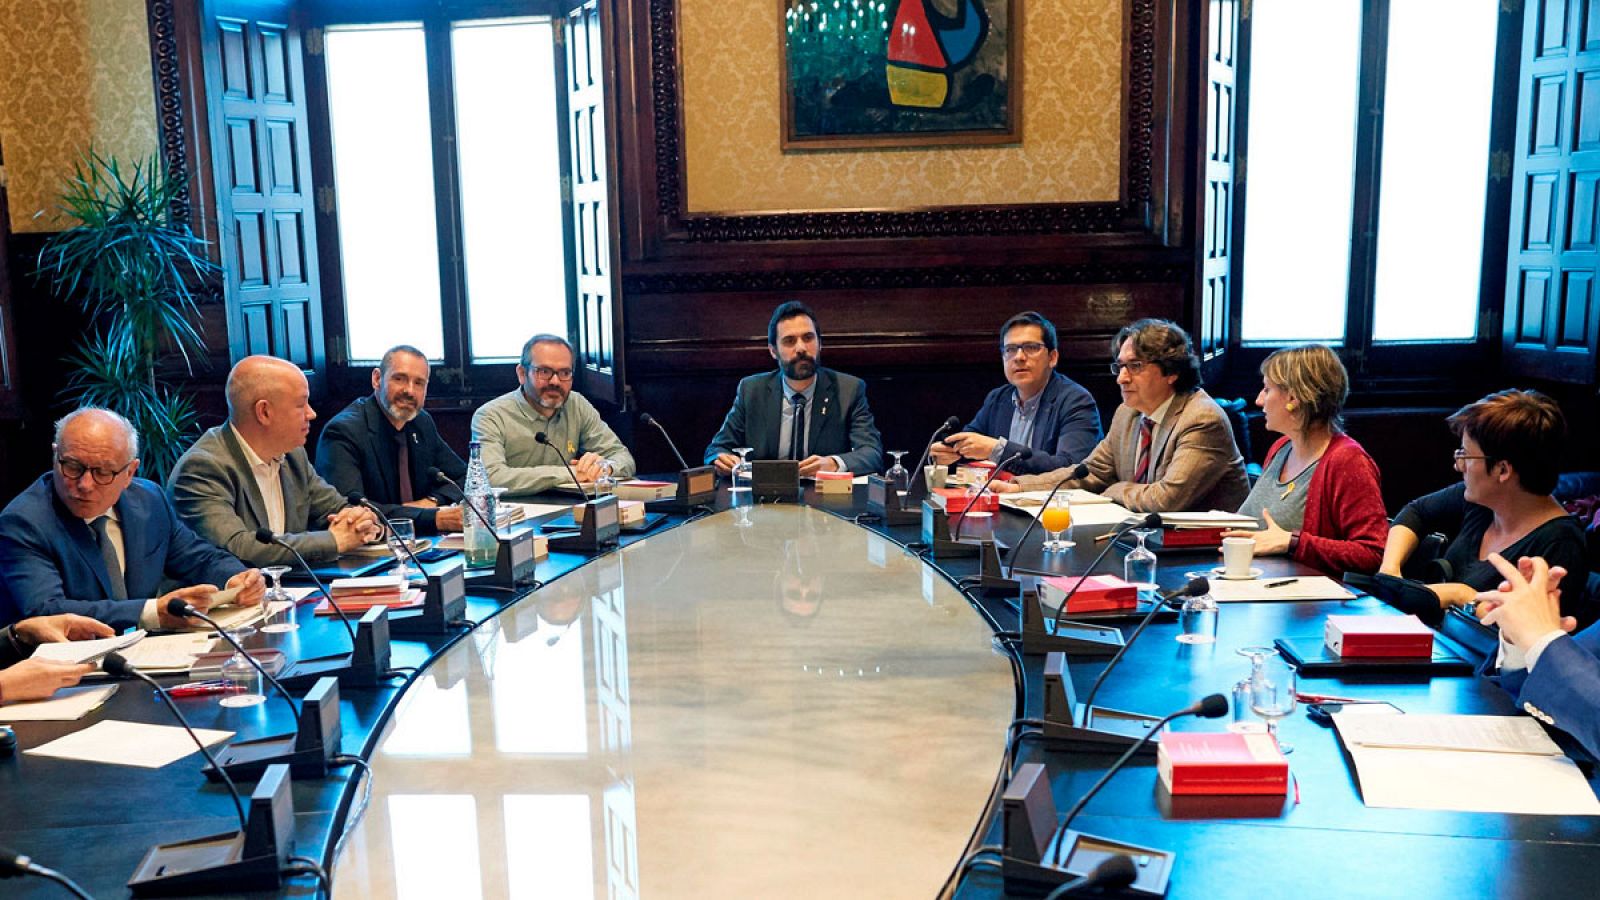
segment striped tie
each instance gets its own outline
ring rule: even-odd
[[[1137,463],[1133,481],[1137,483],[1146,483],[1150,468],[1150,451],[1152,442],[1154,422],[1148,417],[1142,416],[1140,422],[1140,428]]]

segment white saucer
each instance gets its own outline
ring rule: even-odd
[[[1256,567],[1252,567],[1247,576],[1229,576],[1224,574],[1225,570],[1221,565],[1211,569],[1185,573],[1186,578],[1204,577],[1232,581],[1242,581],[1259,579],[1263,574],[1263,569]]]

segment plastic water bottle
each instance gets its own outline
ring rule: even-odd
[[[470,443],[470,456],[464,486],[465,503],[474,507],[482,514],[481,518],[468,510],[464,511],[463,526],[466,561],[469,568],[494,567],[498,549],[497,535],[483,524],[497,522],[494,496],[481,455],[481,442],[474,440]]]

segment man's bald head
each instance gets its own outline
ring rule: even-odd
[[[235,365],[225,385],[231,424],[265,460],[279,456],[303,445],[315,414],[309,403],[309,388],[304,373],[293,363],[270,356],[257,355],[245,358]]]
[[[92,442],[118,452],[123,464],[139,456],[139,437],[137,431],[127,419],[112,410],[99,407],[82,407],[67,414],[55,423],[54,442],[59,452],[76,444]]]

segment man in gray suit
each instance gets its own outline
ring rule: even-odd
[[[299,367],[274,357],[252,356],[240,361],[229,374],[226,387],[230,421],[209,430],[177,461],[166,487],[180,518],[194,531],[252,565],[293,564],[293,555],[283,547],[257,542],[256,531],[265,526],[295,548],[309,562],[326,562],[381,535],[380,525],[368,509],[345,506],[345,498],[315,472],[303,446],[316,413],[309,404],[309,386]]]
[[[800,301],[790,301],[777,307],[768,325],[769,352],[780,367],[775,371],[747,377],[738,384],[734,404],[705,452],[704,461],[726,476],[739,459],[730,451],[739,446],[752,448],[749,459],[799,459],[801,476],[821,471],[848,471],[859,475],[879,472],[882,464],[882,443],[865,396],[865,384],[859,378],[820,367],[820,336],[814,313]]]
[[[1084,479],[1066,481],[1064,487],[1094,491],[1135,512],[1237,510],[1249,492],[1244,465],[1225,413],[1200,386],[1199,363],[1186,332],[1167,320],[1144,319],[1122,328],[1111,346],[1116,359],[1111,365],[1123,398],[1105,437],[1084,461],[1090,472]],[[1000,491],[1050,489],[1072,471],[1064,469],[1017,478]]]

